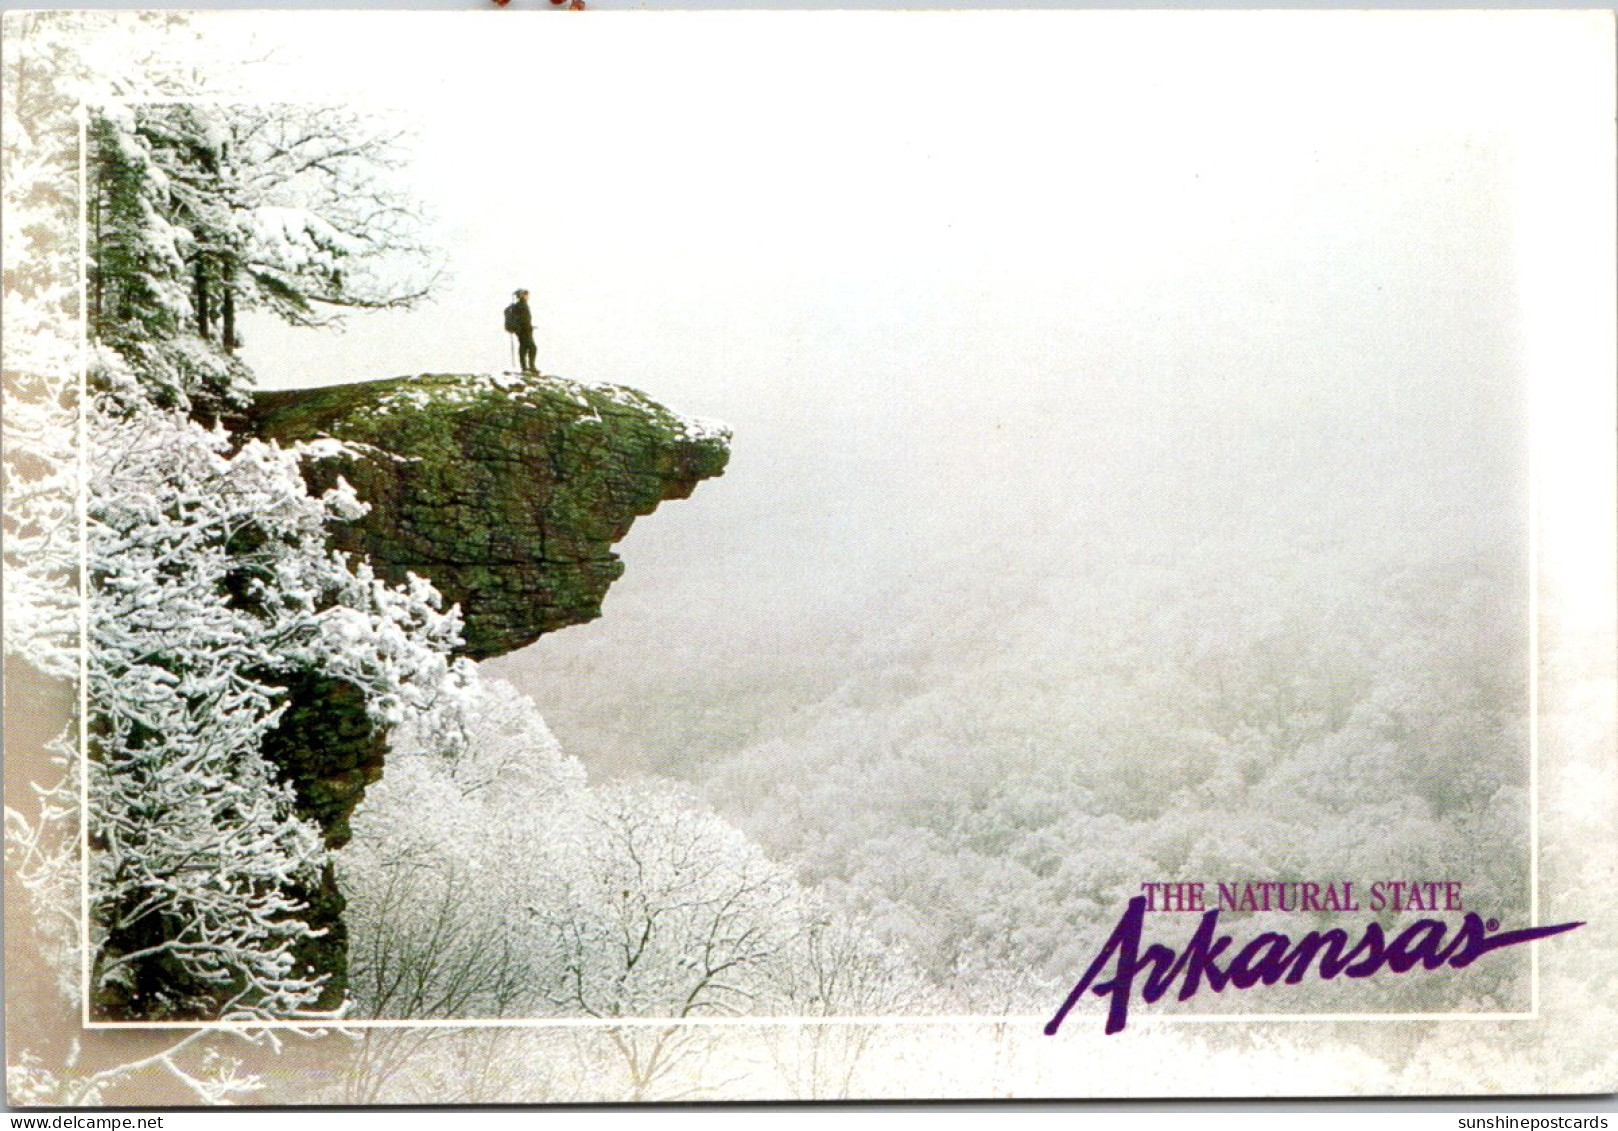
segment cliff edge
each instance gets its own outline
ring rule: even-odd
[[[624,568],[611,546],[663,501],[687,497],[699,481],[722,474],[729,456],[729,430],[679,416],[632,389],[535,376],[434,374],[327,387],[258,393],[246,413],[227,422],[237,434],[285,443],[326,439],[328,454],[304,463],[305,480],[317,495],[344,478],[370,509],[359,519],[331,527],[332,545],[366,558],[379,576],[400,583],[409,572],[428,579],[464,613],[464,655],[478,660],[520,649],[548,631],[599,617],[604,594]],[[295,672],[283,678],[289,696],[281,722],[263,743],[263,754],[294,789],[298,813],[319,825],[330,849],[349,841],[349,818],[369,785],[383,775],[388,735],[369,718],[361,690],[343,682]],[[348,941],[342,892],[329,862],[316,881],[288,888],[305,907],[302,917],[322,933],[295,952],[305,969],[328,978],[319,1008],[336,1009],[346,998]],[[96,1004],[105,1016],[138,1018],[142,1013],[127,1001],[110,997]]]
[[[380,575],[397,583],[410,571],[432,581],[448,602],[460,604],[465,622],[464,655],[481,660],[521,648],[548,631],[599,617],[603,596],[624,568],[611,546],[664,500],[688,497],[699,481],[722,474],[729,456],[727,428],[679,416],[632,389],[535,376],[430,374],[346,385],[259,393],[239,427],[244,433],[285,443],[328,438],[343,442],[346,453],[310,463],[305,476],[317,494],[344,477],[371,509],[362,519],[333,528],[333,545],[365,556]]]

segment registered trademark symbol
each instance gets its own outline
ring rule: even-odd
[[[1487,930],[1492,932],[1499,929],[1499,920],[1495,918],[1490,918],[1485,924]]]

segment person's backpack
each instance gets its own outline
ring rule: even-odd
[[[513,302],[504,309],[504,328],[507,333],[518,333],[521,327],[519,308],[519,303]]]

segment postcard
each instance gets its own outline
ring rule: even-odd
[[[1590,1094],[1618,1089],[1618,770],[1614,443],[1614,32],[1611,12],[617,11],[590,4],[469,12],[7,11],[4,16],[6,1095],[13,1106],[500,1104],[722,1100]]]

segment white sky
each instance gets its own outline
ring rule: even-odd
[[[624,587],[663,583],[757,596],[757,612],[818,597],[849,608],[955,546],[965,533],[1085,523],[1099,483],[1144,496],[1149,514],[1184,505],[1184,481],[1227,479],[1238,494],[1247,464],[1268,462],[1322,483],[1311,513],[1364,468],[1391,476],[1415,497],[1499,472],[1519,485],[1525,376],[1542,344],[1565,339],[1563,252],[1609,170],[1586,144],[1611,99],[1610,26],[1601,13],[1454,13],[782,12],[566,14],[536,11],[212,15],[223,38],[247,31],[276,58],[240,74],[263,98],[333,99],[405,113],[418,135],[410,185],[436,213],[453,280],[420,311],[355,317],[343,335],[248,322],[246,357],[267,387],[508,366],[498,315],[515,285],[532,289],[544,371],[634,385],[677,409],[729,421],[738,438],[727,477],[636,526]]]
[[[486,367],[506,357],[494,313],[519,282],[536,292],[546,368],[572,375],[669,380],[667,357],[731,336],[745,349],[767,339],[833,330],[851,352],[942,307],[948,322],[985,290],[1028,313],[1026,331],[991,342],[994,357],[1049,340],[1049,321],[1115,317],[1128,324],[1179,313],[1188,294],[1202,311],[1243,323],[1315,301],[1310,257],[1345,251],[1335,269],[1373,287],[1396,257],[1429,274],[1454,270],[1435,248],[1364,245],[1388,234],[1387,213],[1407,210],[1415,227],[1449,222],[1432,180],[1457,176],[1456,145],[1490,144],[1558,99],[1536,55],[1554,55],[1594,26],[1590,18],[1063,13],[593,13],[586,17],[536,12],[222,16],[277,48],[282,65],[244,76],[271,96],[338,97],[406,111],[421,137],[411,186],[438,211],[455,281],[432,310],[407,322],[377,322],[379,338],[411,349],[384,350],[358,325],[345,347],[270,338],[249,353],[269,385],[440,367]],[[960,334],[924,324],[931,346],[958,352]],[[1196,287],[1218,273],[1218,301]],[[1478,180],[1471,198],[1499,187]]]

